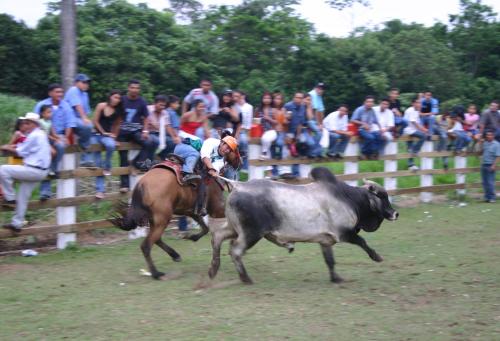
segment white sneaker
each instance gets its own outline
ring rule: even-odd
[[[259,157],[258,159],[261,161],[268,160],[269,158],[267,154],[268,153],[263,152]]]

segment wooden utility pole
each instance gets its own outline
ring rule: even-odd
[[[72,86],[77,69],[77,59],[76,36],[76,5],[75,0],[61,0],[60,28],[61,38],[61,74],[62,84],[65,90]]]

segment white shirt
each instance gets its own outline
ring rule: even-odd
[[[348,129],[348,116],[347,114],[340,117],[339,112],[340,111],[336,111],[331,113],[323,120],[323,126],[330,132],[337,130],[342,131],[347,131]]]
[[[380,106],[377,106],[373,108],[374,110],[381,127],[386,129],[391,128],[395,126],[394,114],[391,110],[387,108],[383,112],[380,110]],[[377,126],[376,124],[372,126],[373,130],[379,130],[378,124]]]
[[[253,113],[253,106],[248,103],[245,102],[245,103],[241,105],[237,104],[234,105],[234,109],[235,109],[237,113],[241,113],[242,127],[244,129],[250,130],[252,125]]]
[[[404,117],[408,122],[408,126],[404,129],[404,134],[410,135],[414,133],[418,130],[415,124],[416,123],[421,124],[420,116],[420,112],[411,107],[405,110]]]
[[[460,131],[464,131],[462,123],[459,121],[455,121],[453,126],[450,130],[450,132]]]
[[[23,158],[23,161],[25,165],[40,167],[45,169],[49,168],[51,161],[51,151],[48,138],[46,134],[39,128],[35,128],[27,137],[25,141],[21,143],[16,145],[16,151],[19,156]]]
[[[222,156],[219,155],[218,150],[221,141],[220,139],[212,138],[207,138],[203,143],[202,147],[200,151],[200,157],[201,159],[205,158],[209,158],[213,163],[215,161],[214,160],[219,158],[222,159]]]

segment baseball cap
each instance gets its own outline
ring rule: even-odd
[[[325,83],[321,82],[318,82],[316,85],[317,88],[325,88]]]
[[[75,82],[81,81],[83,82],[87,82],[91,80],[86,74],[80,73],[75,76]]]
[[[39,114],[31,112],[27,113],[26,112],[25,116],[19,117],[20,120],[29,120],[38,124],[40,118]]]

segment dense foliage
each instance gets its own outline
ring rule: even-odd
[[[482,106],[492,99],[500,97],[500,22],[490,8],[479,1],[461,0],[461,13],[450,15],[449,23],[438,23],[428,28],[418,24],[405,24],[395,19],[374,30],[358,29],[346,38],[333,38],[315,32],[313,25],[300,17],[293,7],[297,0],[247,0],[237,6],[221,6],[202,9],[197,1],[172,1],[172,9],[159,12],[143,4],[133,5],[123,0],[78,0],[78,42],[79,70],[92,76],[92,101],[101,101],[110,88],[125,88],[127,79],[136,78],[143,82],[146,96],[150,98],[158,92],[182,95],[196,85],[201,76],[211,77],[218,91],[226,87],[245,89],[250,95],[251,102],[257,103],[262,90],[281,90],[289,94],[297,89],[309,90],[317,80],[329,84],[325,97],[328,110],[343,101],[356,106],[366,94],[383,95],[391,86],[400,87],[402,92],[415,92],[430,88],[440,100],[450,103],[474,102]],[[0,15],[0,91],[21,94],[38,98],[44,96],[46,84],[59,80],[59,28],[57,6],[51,6],[47,14],[33,30],[5,15]],[[189,19],[179,21],[180,14]]]

